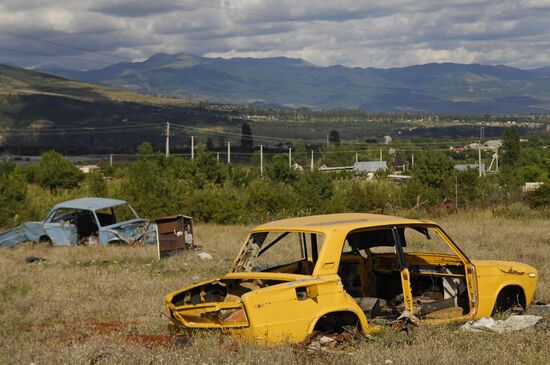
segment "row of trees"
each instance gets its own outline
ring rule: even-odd
[[[0,226],[10,225],[22,220],[42,218],[53,203],[78,196],[109,196],[129,200],[142,216],[149,217],[178,213],[190,214],[198,221],[225,223],[253,223],[281,217],[349,211],[411,214],[420,210],[429,210],[437,206],[446,198],[456,199],[459,208],[491,207],[523,200],[520,187],[524,181],[548,181],[550,154],[544,150],[520,147],[518,135],[512,132],[505,139],[504,165],[500,174],[478,177],[477,170],[456,171],[448,154],[440,151],[427,151],[417,154],[414,167],[411,171],[412,179],[402,184],[394,184],[380,174],[376,181],[371,182],[350,172],[327,173],[298,171],[289,168],[287,154],[276,155],[267,163],[264,177],[260,176],[259,168],[219,163],[213,154],[203,151],[193,160],[176,157],[165,158],[162,154],[155,155],[151,144],[145,143],[139,147],[140,158],[136,161],[104,168],[99,172],[84,175],[72,163],[56,152],[51,151],[44,154],[40,164],[22,166],[6,163],[0,165],[0,202],[3,208],[0,215]],[[550,206],[550,183],[526,197],[526,202],[537,208]]]

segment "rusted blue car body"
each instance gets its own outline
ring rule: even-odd
[[[0,246],[12,247],[26,241],[47,243],[57,246],[72,246],[82,244],[109,244],[114,243],[131,244],[136,243],[157,244],[157,229],[156,224],[140,218],[130,204],[124,200],[90,197],[71,200],[55,205],[43,222],[26,222],[12,229],[0,234]]]

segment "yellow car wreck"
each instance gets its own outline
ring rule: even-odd
[[[420,323],[440,323],[476,319],[513,308],[525,309],[534,298],[538,274],[534,268],[522,263],[488,260],[470,260],[439,226],[433,222],[380,215],[345,213],[294,218],[276,221],[258,226],[249,235],[227,275],[176,291],[165,296],[165,306],[172,321],[189,329],[221,329],[264,343],[301,342],[314,332],[335,332],[357,330],[367,335],[381,325],[394,323],[403,313],[414,314]]]

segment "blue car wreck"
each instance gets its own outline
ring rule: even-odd
[[[13,247],[23,242],[32,242],[58,246],[68,246],[102,244],[133,244],[137,243],[152,244],[157,244],[157,229],[156,224],[140,218],[127,201],[115,199],[87,197],[63,202],[54,206],[43,222],[26,222],[12,229],[0,234],[0,246]]]

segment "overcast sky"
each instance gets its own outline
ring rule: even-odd
[[[312,63],[324,66],[338,64],[363,67],[391,67],[434,62],[501,64],[524,68],[550,66],[550,0],[486,1],[466,0],[404,1],[315,0],[125,0],[0,0],[0,62],[29,67],[56,65],[91,69],[126,60],[143,60],[158,52],[172,53],[181,52],[210,57],[261,57],[284,56],[302,58]]]

